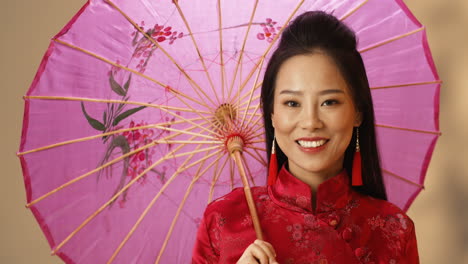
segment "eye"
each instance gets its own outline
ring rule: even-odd
[[[299,106],[299,103],[298,103],[294,101],[286,101],[284,104],[289,107],[295,107]]]
[[[322,106],[330,106],[335,105],[339,103],[337,100],[333,99],[328,99],[330,100],[325,100],[322,104]]]

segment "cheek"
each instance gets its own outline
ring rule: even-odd
[[[334,118],[328,122],[330,130],[338,134],[346,143],[349,143],[350,138],[351,139],[354,127],[355,121],[353,116],[349,114],[343,114],[335,116],[334,117]]]
[[[284,133],[290,131],[293,127],[293,122],[294,122],[291,117],[286,114],[286,111],[277,111],[272,117],[272,122],[276,132],[282,132]]]

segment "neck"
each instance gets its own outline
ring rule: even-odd
[[[335,168],[330,168],[329,170],[317,172],[309,171],[303,169],[290,164],[289,169],[290,173],[298,179],[305,183],[310,187],[312,194],[312,198],[315,199],[315,195],[318,189],[319,185],[328,179],[333,177],[340,173],[343,169],[342,166]]]

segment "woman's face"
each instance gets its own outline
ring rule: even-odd
[[[345,151],[350,142],[354,126],[360,126],[360,114],[356,112],[348,86],[334,62],[328,55],[319,51],[312,54],[294,56],[283,63],[279,70],[275,85],[273,112],[271,116],[277,143],[288,159],[289,168],[290,172],[301,180],[316,176],[326,179],[337,174],[342,170]]]

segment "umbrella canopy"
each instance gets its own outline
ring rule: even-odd
[[[370,82],[376,115],[378,142],[389,200],[405,210],[421,190],[434,145],[439,135],[438,122],[439,80],[428,47],[424,28],[400,0],[364,0],[334,1],[317,0],[237,1],[195,0],[189,1],[93,0],[88,2],[52,41],[25,99],[25,114],[19,155],[24,173],[28,205],[40,224],[54,253],[68,263],[189,263],[197,228],[205,207],[211,201],[242,185],[237,166],[231,157],[232,149],[239,149],[242,153],[238,158],[251,184],[264,185],[266,181],[266,160],[262,120],[259,104],[259,93],[265,64],[285,25],[300,13],[311,10],[331,12],[355,30]]]

